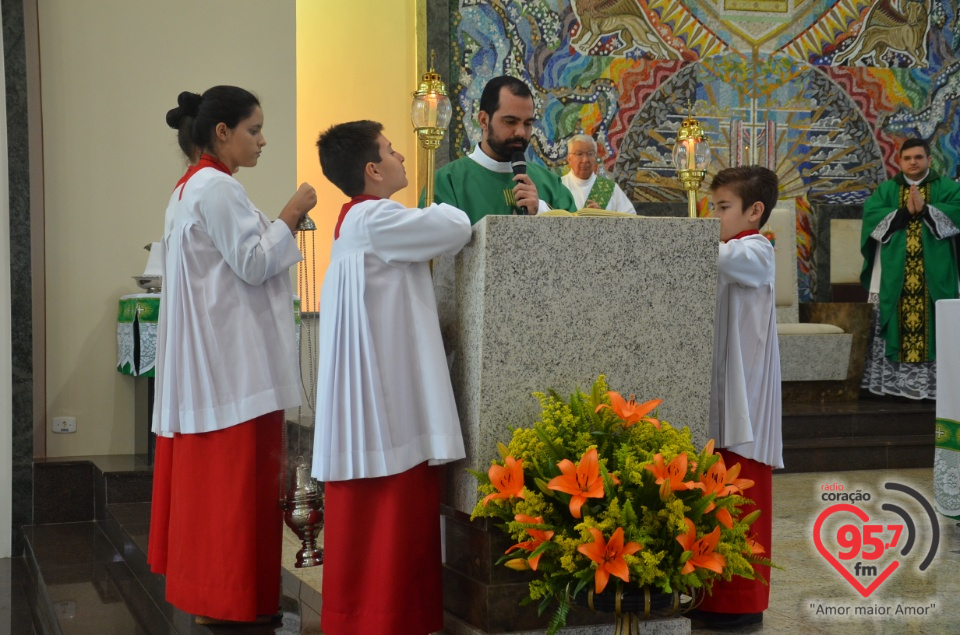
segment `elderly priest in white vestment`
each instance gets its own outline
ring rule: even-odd
[[[593,208],[636,214],[636,212],[632,202],[613,179],[597,175],[598,161],[598,147],[596,141],[588,135],[580,134],[570,138],[567,143],[567,158],[570,171],[560,179],[564,185],[573,194],[576,209]]]

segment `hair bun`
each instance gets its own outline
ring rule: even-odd
[[[199,111],[200,104],[203,100],[202,95],[183,90],[178,97],[178,107],[169,110],[166,116],[166,122],[168,126],[175,129],[179,129],[181,121],[185,116],[196,117]]]
[[[198,113],[200,105],[203,100],[202,95],[185,91],[178,96],[178,104],[185,115],[195,117]]]

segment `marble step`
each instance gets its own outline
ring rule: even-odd
[[[148,463],[146,455],[105,455],[42,459],[34,460],[34,502],[33,525],[92,521],[104,518],[106,507],[113,504],[149,502],[152,492],[152,468]]]
[[[783,404],[784,472],[798,472],[933,467],[935,407],[931,402],[908,402],[862,399],[857,401],[820,404]]]

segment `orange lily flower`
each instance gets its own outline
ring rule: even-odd
[[[654,463],[645,465],[644,469],[651,471],[656,478],[656,483],[661,486],[661,497],[665,497],[672,491],[692,489],[698,485],[691,481],[684,481],[687,472],[688,462],[686,453],[682,453],[676,456],[669,464],[665,465],[663,456],[659,453],[654,456]]]
[[[551,539],[555,532],[548,530],[542,530],[528,527],[525,531],[534,538],[532,540],[519,543],[510,547],[505,553],[509,553],[516,549],[523,549],[530,552],[535,551],[539,545]],[[516,514],[515,521],[527,524],[543,524],[543,517],[532,517],[522,514]],[[527,560],[530,569],[536,571],[541,554],[539,554]]]
[[[591,448],[582,457],[578,465],[574,465],[570,460],[566,459],[557,464],[563,474],[552,479],[548,484],[549,489],[566,493],[572,496],[569,505],[570,512],[574,518],[581,518],[581,508],[588,498],[604,498],[603,480],[600,476],[597,449]]]
[[[750,555],[757,555],[765,553],[765,549],[762,545],[751,538],[752,537],[747,536],[746,539],[747,547],[748,545]]]
[[[488,475],[497,492],[487,495],[482,502],[485,507],[490,499],[508,499],[512,497],[524,498],[522,491],[524,482],[522,460],[515,460],[511,455],[505,458],[505,466],[493,465],[488,469]]]
[[[610,575],[614,575],[625,582],[629,582],[629,569],[623,557],[625,555],[631,555],[642,549],[642,545],[634,542],[624,543],[623,529],[619,527],[613,533],[609,542],[605,541],[602,532],[594,527],[589,529],[595,542],[582,544],[577,547],[578,551],[598,564],[595,574],[595,593],[602,593],[608,582]]]
[[[685,518],[685,523],[687,527],[687,532],[676,537],[677,540],[685,550],[693,552],[693,556],[684,564],[681,574],[692,573],[696,567],[705,568],[722,574],[726,561],[724,555],[713,553],[720,539],[720,527],[715,527],[713,531],[699,540],[696,539],[696,528],[693,522],[689,518]]]
[[[736,493],[741,493],[755,484],[751,479],[739,479],[740,466],[739,462],[730,469],[726,469],[722,456],[701,477],[701,486],[705,495],[715,493],[717,498]]]
[[[608,391],[607,395],[610,400],[610,404],[601,404],[596,408],[596,412],[600,412],[603,408],[610,408],[624,423],[624,427],[628,428],[640,421],[647,421],[660,430],[660,424],[658,420],[652,417],[645,416],[662,403],[662,399],[656,399],[648,401],[638,405],[632,394],[630,400],[626,400],[618,393],[614,391]]]
[[[718,521],[723,525],[729,529],[732,529],[733,525],[733,519],[730,513],[727,509],[722,508],[717,511],[715,515]],[[710,506],[713,506],[712,502]]]

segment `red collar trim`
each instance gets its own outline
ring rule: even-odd
[[[340,229],[346,215],[351,208],[359,203],[372,200],[380,200],[380,197],[363,194],[354,197],[348,202],[343,205],[338,218],[335,228],[334,240],[339,239]]]
[[[747,236],[754,235],[758,235],[760,234],[759,230],[753,229],[745,230],[724,242],[728,242],[732,240],[736,240]]]
[[[189,179],[201,169],[211,167],[220,171],[232,177],[232,175],[228,167],[215,157],[211,155],[204,153],[200,158],[197,164],[190,166],[186,172],[176,184],[175,189],[181,188],[180,194],[178,198],[182,200],[183,188]]]

